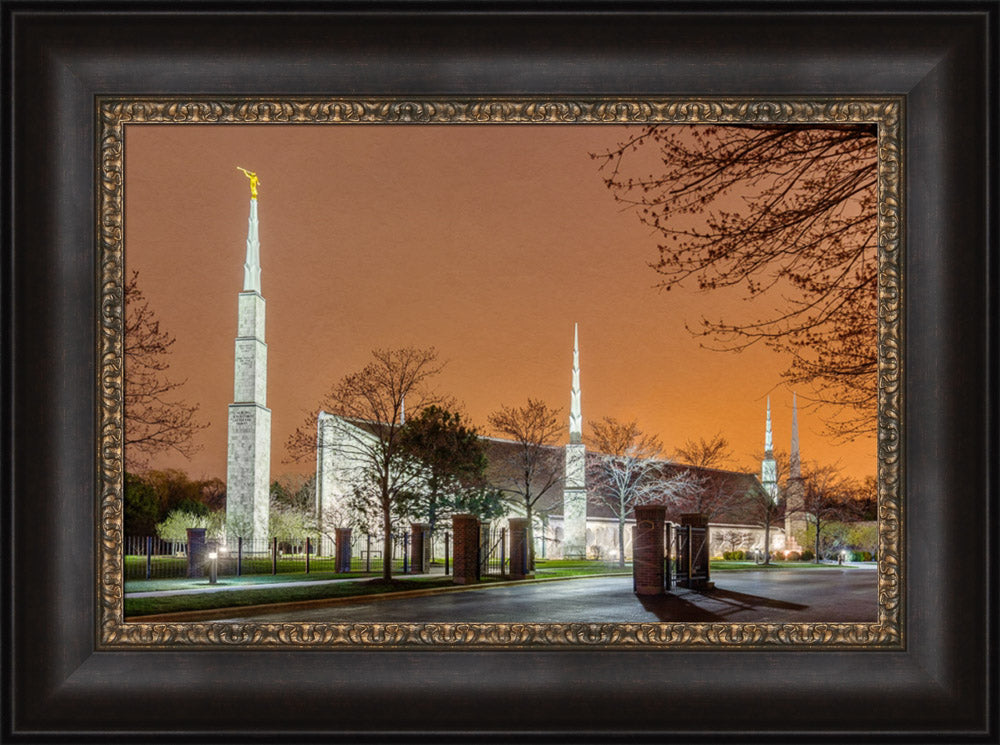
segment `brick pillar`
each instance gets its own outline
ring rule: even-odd
[[[411,523],[410,558],[409,572],[413,574],[423,574],[429,572],[430,535],[430,525],[426,523]]]
[[[351,571],[351,562],[352,558],[351,543],[352,532],[351,528],[335,528],[335,572],[347,572]]]
[[[509,528],[509,542],[510,550],[509,577],[514,580],[534,577],[529,568],[528,559],[529,555],[528,548],[528,520],[524,518],[510,518],[508,522]]]
[[[698,534],[694,534],[692,539],[693,547],[684,542],[686,549],[679,558],[680,564],[678,575],[686,578],[688,563],[690,562],[692,574],[700,579],[693,579],[689,586],[692,589],[710,589],[714,586],[710,581],[709,566],[710,550],[711,546],[708,516],[700,513],[685,513],[680,516],[681,524],[680,530],[685,531],[688,526],[704,530],[703,538]],[[687,553],[693,550],[694,554],[690,557]]]
[[[658,595],[664,593],[665,571],[664,531],[666,507],[650,505],[635,507],[636,524],[634,533],[633,556],[634,591],[639,595]]]
[[[453,580],[455,584],[470,584],[479,582],[480,578],[479,553],[480,522],[475,516],[468,514],[455,514],[453,518]]]
[[[188,560],[187,577],[202,577],[205,573],[205,563],[207,559],[206,538],[206,529],[202,528],[187,528],[187,556]]]

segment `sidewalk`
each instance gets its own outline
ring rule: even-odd
[[[242,583],[234,584],[227,584],[224,579],[214,585],[207,583],[203,586],[186,589],[133,592],[126,592],[125,595],[130,598],[179,596],[231,591],[267,589],[285,587],[296,587],[330,585],[348,582],[360,582],[379,578],[375,576],[361,576],[341,579],[295,581],[246,584]],[[419,574],[393,575],[414,578],[428,577],[437,575],[444,576],[443,571]]]

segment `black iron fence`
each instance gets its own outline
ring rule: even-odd
[[[237,576],[259,574],[338,572],[336,541],[328,535],[255,539],[235,537],[207,542],[206,553],[214,548],[216,567],[218,576]],[[155,537],[126,537],[124,548],[124,580],[185,578],[189,572],[187,541],[168,541]],[[387,560],[395,573],[408,571],[410,537],[407,532],[392,533],[389,552],[387,557],[382,535],[362,534],[352,535],[350,571],[357,573],[381,573]],[[441,538],[443,556],[448,557],[449,536],[446,532]]]

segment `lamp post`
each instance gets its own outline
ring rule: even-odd
[[[211,550],[208,555],[210,565],[209,584],[217,584],[217,566],[218,552],[214,550]]]

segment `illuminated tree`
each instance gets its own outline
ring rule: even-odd
[[[408,418],[401,432],[402,449],[412,460],[421,475],[407,501],[406,509],[409,515],[426,520],[430,525],[432,534],[439,521],[457,512],[474,514],[481,519],[489,519],[502,513],[498,492],[486,486],[487,458],[483,442],[475,428],[465,425],[460,414],[433,404],[423,409],[416,416]]]
[[[814,401],[837,406],[830,428],[845,438],[876,429],[877,139],[873,124],[830,125],[648,126],[607,152],[591,156],[601,160],[601,172],[615,199],[658,235],[659,259],[650,265],[661,276],[660,286],[668,291],[689,281],[702,291],[736,290],[755,309],[756,317],[705,319],[692,331],[713,348],[738,351],[760,342],[791,358],[785,376],[790,383],[811,383]]]
[[[619,567],[625,567],[625,520],[632,514],[635,507],[646,503],[653,499],[672,500],[689,489],[691,485],[687,472],[672,472],[665,474],[663,461],[657,460],[663,447],[656,436],[643,433],[635,420],[626,423],[605,416],[601,421],[590,421],[590,444],[597,451],[588,461],[587,475],[591,500],[607,507],[618,520]]]
[[[392,350],[377,349],[372,352],[373,361],[357,372],[347,375],[325,396],[320,405],[288,439],[288,452],[297,460],[310,460],[316,458],[316,427],[319,409],[335,415],[333,422],[336,432],[333,446],[344,463],[351,464],[354,493],[352,498],[373,507],[381,516],[383,539],[383,580],[391,580],[392,526],[402,513],[405,500],[413,491],[420,478],[420,470],[413,466],[403,445],[402,435],[404,410],[415,413],[427,406],[442,403],[440,398],[430,391],[428,384],[442,369],[436,350],[406,347]]]
[[[513,442],[511,446],[497,449],[490,453],[495,479],[509,500],[523,510],[528,521],[528,538],[529,568],[534,566],[533,514],[540,499],[563,480],[563,452],[553,448],[563,431],[559,409],[553,409],[540,400],[529,398],[525,407],[503,407],[489,415],[488,423],[497,435]]]

